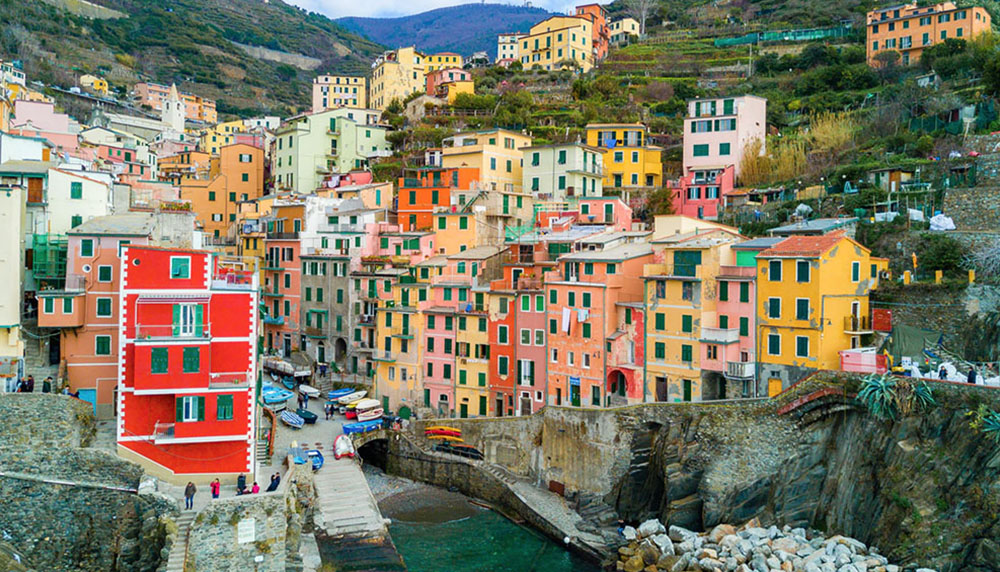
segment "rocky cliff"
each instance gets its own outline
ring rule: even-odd
[[[545,487],[556,481],[571,499],[579,494],[600,495],[626,519],[638,521],[650,518],[696,530],[707,530],[720,523],[740,523],[755,517],[768,524],[799,526],[855,537],[904,565],[918,564],[942,570],[1000,570],[1000,446],[970,428],[966,413],[983,403],[1000,411],[1000,390],[959,384],[932,383],[937,405],[893,422],[875,421],[852,396],[859,380],[828,374],[811,378],[775,400],[722,404],[660,404],[603,411],[575,411],[552,407],[529,419],[479,420],[448,420],[462,429],[465,441],[483,449],[487,459]]]

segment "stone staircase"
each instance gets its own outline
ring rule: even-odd
[[[184,572],[184,568],[188,536],[192,524],[196,515],[196,511],[184,511],[176,521],[178,529],[177,536],[171,548],[169,555],[165,572]]]
[[[508,485],[513,485],[517,480],[514,476],[504,469],[503,469],[498,466],[488,462],[481,461],[480,466],[486,471]]]
[[[267,441],[263,439],[258,439],[256,442],[255,458],[257,459],[258,466],[270,466],[270,457],[268,453]]]

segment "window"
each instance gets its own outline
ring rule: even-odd
[[[173,279],[186,279],[190,278],[190,257],[175,257],[170,258],[171,271],[170,276]]]
[[[591,337],[591,324],[586,322],[582,324],[582,334],[584,339],[590,339]]]
[[[729,316],[725,315],[719,315],[718,318],[719,329],[728,329],[729,325]]]
[[[498,374],[502,376],[508,375],[509,369],[509,358],[506,356],[498,356]]]
[[[540,312],[538,313],[544,312],[544,297],[541,295],[535,295],[535,312]]]
[[[800,260],[796,262],[796,278],[797,282],[802,283],[808,283],[810,280],[810,265],[809,261],[805,260]]]
[[[66,297],[62,299],[63,301],[63,314],[72,314],[73,312],[74,301],[73,297]]]
[[[731,154],[731,143],[719,143],[719,155],[726,156]]]
[[[768,346],[768,354],[774,356],[780,356],[780,334],[769,334],[767,348]]]
[[[749,302],[749,288],[750,284],[747,282],[740,282],[740,288],[739,301],[744,303]]]
[[[591,293],[589,292],[585,292],[583,293],[582,294],[582,307],[587,308],[591,307]]]
[[[611,275],[617,274],[616,273],[616,264],[612,263],[608,263],[606,266],[606,274]]]
[[[112,265],[102,265],[98,267],[98,282],[112,282]]]
[[[176,399],[176,422],[191,422],[204,420],[204,404],[205,398],[201,396],[187,396]]]
[[[99,335],[95,337],[95,355],[100,356],[107,356],[111,355],[111,336],[107,335]]]
[[[719,301],[728,301],[729,297],[728,295],[729,287],[729,283],[725,281],[719,281]]]
[[[71,182],[70,195],[70,199],[82,199],[82,182]]]
[[[661,360],[665,359],[665,343],[661,342],[656,342],[654,346],[654,355],[656,359]]]
[[[535,334],[535,346],[543,346],[545,342],[544,341],[544,330],[540,329],[534,330]]]
[[[508,344],[508,327],[505,325],[499,325],[498,328],[498,343],[503,344]]]
[[[682,315],[682,332],[687,333],[691,333],[693,330],[693,317],[690,315]]]
[[[531,329],[521,329],[520,331],[521,345],[530,345],[531,341]]]
[[[698,144],[693,146],[693,157],[705,157],[709,155],[709,144]]]
[[[806,336],[796,336],[796,357],[809,357],[809,338]]]
[[[739,320],[739,336],[749,336],[749,317],[741,317]]]
[[[808,298],[796,298],[796,320],[808,320],[809,316],[810,302]]]
[[[554,305],[557,304],[558,296],[558,292],[554,289],[553,289],[549,291],[549,303]]]
[[[780,318],[781,308],[781,299],[777,297],[772,297],[768,299],[767,312],[768,318],[776,319]]]
[[[96,317],[112,317],[112,298],[98,298],[97,300]]]
[[[770,260],[769,263],[769,281],[774,282],[780,282],[782,278],[782,260]]]
[[[658,331],[663,331],[665,328],[665,313],[655,313],[655,329]]]
[[[150,369],[152,374],[164,374],[168,373],[169,365],[168,360],[169,352],[168,348],[163,347],[159,348],[151,348],[151,356]]]
[[[549,333],[552,334],[556,334],[558,331],[558,324],[556,319],[550,319],[549,322]]]
[[[689,363],[693,361],[693,350],[691,345],[685,344],[681,346],[681,362]]]
[[[71,218],[71,228],[75,228],[81,225],[83,221],[82,216],[78,215],[73,215]]]
[[[860,262],[856,261],[853,261],[851,267],[851,278],[852,282],[859,282],[860,278]]]
[[[196,347],[187,347],[183,349],[183,367],[182,369],[183,373],[196,373],[199,371],[200,363],[200,348]]]
[[[82,239],[80,245],[80,257],[93,257],[93,239]]]
[[[217,398],[217,414],[216,416],[217,420],[233,420],[233,395],[219,395]]]

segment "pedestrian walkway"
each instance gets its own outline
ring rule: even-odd
[[[381,535],[387,532],[386,525],[357,460],[350,458],[332,459],[332,455],[323,468],[315,474],[314,481],[320,508],[316,524],[332,537],[348,535]]]
[[[178,532],[169,554],[165,572],[184,572],[185,568],[185,560],[189,530],[197,512],[193,511],[184,511],[176,521]]]

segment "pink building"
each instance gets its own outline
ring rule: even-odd
[[[55,112],[54,103],[25,100],[15,100],[14,105],[14,116],[11,121],[11,132],[19,135],[46,139],[56,147],[68,151],[75,151],[78,147],[79,124],[67,115]]]
[[[616,329],[607,337],[607,370],[605,392],[607,396],[607,406],[615,406],[640,403],[646,401],[644,372],[645,360],[645,330],[646,318],[645,303],[630,301],[620,301],[616,303],[617,319]]]
[[[631,230],[633,210],[618,197],[595,197],[591,198],[578,198],[579,224],[601,224],[607,226],[608,230],[627,231]]]
[[[668,182],[668,186],[671,190],[674,213],[688,217],[711,220],[715,220],[719,217],[720,205],[724,205],[725,197],[731,193],[734,188],[735,180],[735,166],[731,164],[721,168],[691,170],[678,180]]]
[[[694,171],[721,170],[730,165],[734,165],[734,176],[738,180],[741,170],[741,160],[745,149],[754,139],[762,142],[761,153],[765,152],[764,145],[766,133],[766,115],[767,99],[756,96],[745,95],[731,98],[696,99],[688,101],[688,115],[684,121],[683,152],[683,174],[687,175]]]
[[[461,81],[471,81],[471,74],[467,71],[460,68],[446,68],[426,73],[426,94],[435,94],[439,86],[446,83]]]
[[[423,310],[425,322],[423,341],[424,348],[421,376],[425,392],[429,391],[430,403],[434,404],[443,403],[456,404],[454,389],[455,375],[455,350],[456,342],[455,327],[456,302],[442,300],[445,286],[431,287],[432,305]]]

